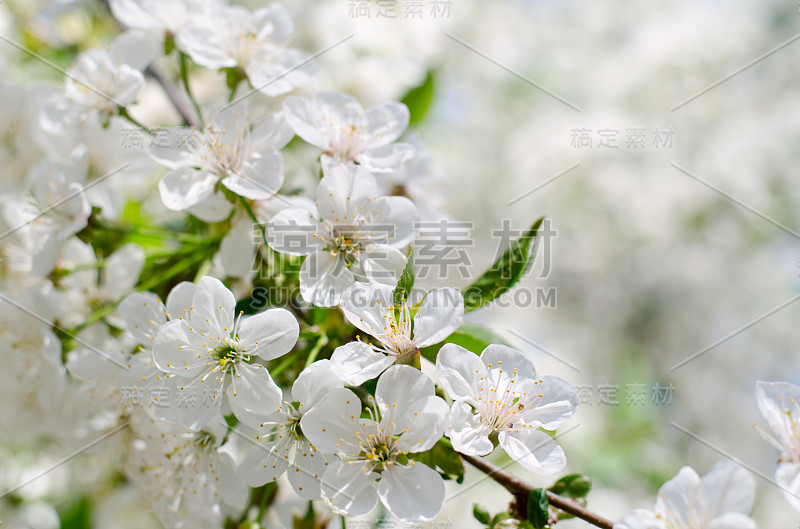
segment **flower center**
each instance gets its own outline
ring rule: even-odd
[[[196,147],[196,154],[201,167],[221,178],[240,174],[245,161],[248,157],[251,144],[249,140],[249,132],[246,127],[242,136],[230,137],[226,130],[212,125],[207,128],[205,136]]]
[[[517,369],[513,368],[509,371],[502,369],[500,360],[497,367],[488,371],[486,377],[481,377],[481,383],[480,392],[477,397],[478,403],[476,411],[480,414],[482,422],[496,432],[513,429],[515,427],[526,427],[522,422],[526,413],[536,408],[536,401],[531,398],[543,399],[543,394],[530,395],[517,385],[518,376]],[[533,384],[540,384],[542,380],[536,380]]]

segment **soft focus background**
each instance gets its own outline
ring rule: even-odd
[[[370,2],[343,0],[291,0],[284,4],[294,17],[300,47],[314,53],[354,35],[318,57],[322,78],[305,92],[326,88],[351,92],[367,104],[406,97],[418,121],[414,125],[448,191],[441,196],[452,219],[474,222],[466,252],[474,277],[496,258],[504,218],[517,231],[546,214],[555,232],[523,286],[531,296],[508,296],[501,305],[472,314],[473,320],[493,326],[509,342],[532,356],[541,372],[561,376],[580,388],[583,405],[561,433],[570,471],[587,473],[596,481],[588,506],[614,520],[633,508],[651,508],[657,488],[686,464],[703,474],[722,457],[736,458],[753,471],[758,489],[753,517],[761,527],[796,527],[800,519],[771,482],[778,453],[759,438],[752,425],[762,423],[753,395],[757,379],[800,381],[798,334],[800,250],[797,174],[800,163],[800,49],[797,4],[786,1],[611,2],[478,0]],[[118,31],[101,4],[88,1],[7,1],[0,4],[0,32],[64,66],[76,51],[98,44]],[[24,506],[0,502],[0,520],[25,519],[29,527],[58,527],[52,507],[82,528],[80,505],[64,510],[77,490],[88,490],[112,453],[84,461],[77,472],[55,471],[24,489]],[[480,526],[470,515],[475,500],[493,512],[505,509],[511,496],[471,468],[464,487],[452,487],[439,521],[459,528]],[[131,490],[100,492],[92,516],[96,528],[150,527]],[[0,454],[0,471],[5,489],[49,467],[65,454],[38,450]],[[12,80],[59,79],[57,74],[5,42],[0,42],[0,60]],[[163,102],[154,86],[138,110],[145,123],[164,120]],[[453,267],[446,278],[429,278],[429,284],[464,286],[470,282]],[[509,469],[544,487],[551,483],[512,464]],[[213,100],[212,78],[205,93],[199,76],[198,98]],[[7,94],[0,114],[20,114]],[[384,5],[396,5],[394,20],[378,14]],[[566,521],[563,528],[589,527],[581,521]],[[615,136],[617,149],[600,144]]]

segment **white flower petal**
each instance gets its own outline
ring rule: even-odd
[[[378,380],[375,392],[375,399],[382,414],[387,414],[391,411],[396,417],[402,417],[410,404],[418,399],[434,395],[435,389],[433,382],[423,373],[419,369],[406,365],[397,365],[388,369]]]
[[[426,295],[414,319],[414,340],[418,347],[426,347],[441,342],[456,330],[463,323],[464,304],[463,296],[458,290],[450,288],[441,288],[432,291]]]
[[[287,123],[300,138],[309,143],[323,149],[327,149],[328,136],[320,127],[320,123],[317,118],[314,103],[306,98],[294,96],[286,98],[283,105],[284,115]]]
[[[318,223],[314,214],[302,208],[288,208],[280,211],[269,221],[266,231],[266,239],[269,245],[278,252],[294,255],[309,255],[319,247],[320,241],[318,230]]]
[[[305,413],[300,421],[301,429],[308,440],[322,453],[335,454],[341,452],[357,453],[360,449],[354,433],[359,429],[358,419],[361,413],[361,401],[353,392],[345,388],[331,390],[327,398]]]
[[[414,453],[429,450],[441,439],[447,427],[450,410],[444,400],[437,396],[430,396],[412,401],[401,414],[397,415],[396,422],[407,427],[400,434],[397,447],[405,453]]]
[[[178,319],[184,317],[188,314],[189,309],[192,305],[192,302],[196,288],[195,284],[188,281],[184,281],[173,287],[167,297],[166,305],[166,309],[170,319]]]
[[[439,473],[422,463],[415,463],[404,466],[394,465],[384,471],[378,486],[378,494],[382,502],[391,513],[404,522],[417,523],[433,519],[441,510],[445,495],[445,487],[443,479]]]
[[[796,510],[800,512],[800,464],[791,462],[782,462],[777,466],[775,477],[776,481],[781,488],[785,498],[790,505]]]
[[[447,434],[455,450],[468,455],[479,456],[487,455],[493,451],[494,447],[489,437],[492,431],[488,426],[484,425],[474,413],[470,405],[462,401],[458,401],[452,405],[448,423],[448,429]]]
[[[319,183],[316,196],[319,215],[324,219],[334,224],[347,224],[351,222],[357,217],[371,218],[372,213],[377,209],[378,190],[375,177],[363,167],[352,165],[337,165],[329,170]],[[365,229],[376,230],[381,228],[369,225]]]
[[[153,346],[153,360],[157,367],[163,371],[187,378],[195,376],[206,369],[205,362],[197,357],[208,358],[208,350],[204,345],[204,341],[201,336],[191,330],[189,324],[184,320],[172,320],[161,326],[156,336]]]
[[[166,174],[159,184],[160,195],[165,206],[169,209],[176,211],[183,211],[201,202],[212,195],[216,181],[215,175],[190,167],[180,167]]]
[[[177,35],[176,41],[176,45],[187,54],[191,57],[193,61],[200,65],[213,70],[226,67],[233,67],[237,65],[235,58],[232,57],[223,49],[219,45],[220,40],[216,33],[215,28],[206,26],[187,27]]]
[[[544,376],[538,384],[532,384],[526,379],[531,390],[528,394],[536,405],[533,410],[523,415],[525,423],[534,427],[541,427],[553,431],[571,417],[577,410],[579,403],[578,395],[569,383],[555,376]],[[542,397],[537,397],[541,393]]]
[[[394,196],[383,196],[378,199],[376,214],[372,222],[379,234],[387,236],[386,244],[399,248],[404,247],[413,242],[417,234],[417,224],[420,218],[419,212],[413,202],[406,197]]]
[[[336,348],[333,353],[330,360],[334,373],[347,384],[353,386],[358,386],[376,377],[394,363],[394,357],[375,351],[368,345],[359,341],[345,344]]]
[[[549,474],[562,470],[566,463],[566,458],[562,448],[550,436],[536,429],[524,429],[511,431],[501,431],[498,436],[499,444],[510,457],[528,469],[538,473]]]
[[[709,529],[756,529],[757,526],[754,520],[741,513],[736,513],[730,512],[710,521]]]
[[[361,263],[368,280],[373,281],[392,286],[396,285],[399,278],[406,264],[406,258],[405,253],[395,248],[385,245],[369,245],[362,254]]]
[[[752,475],[740,465],[730,460],[725,460],[716,464],[701,480],[701,486],[708,505],[712,509],[711,514],[717,516],[727,512],[735,512],[747,514],[752,510],[755,493],[755,484]]]
[[[145,252],[138,244],[129,243],[122,246],[112,253],[106,261],[104,270],[105,274],[103,285],[103,293],[108,301],[118,300],[133,289],[138,280],[145,263]]]
[[[320,486],[322,478],[327,467],[326,462],[326,457],[321,453],[304,441],[298,441],[296,445],[296,451],[294,461],[287,471],[287,473],[290,483],[301,498],[315,500],[320,498]]]
[[[238,469],[238,474],[247,485],[253,487],[259,487],[269,482],[275,481],[289,468],[289,452],[293,442],[288,436],[277,442],[257,445],[250,449]]]
[[[223,268],[229,276],[240,278],[247,277],[253,270],[253,263],[256,252],[256,245],[261,232],[255,230],[252,221],[243,219],[234,223],[230,230],[225,236],[222,241],[219,252]]]
[[[273,308],[255,315],[247,317],[242,320],[238,334],[241,345],[245,351],[266,361],[282,356],[291,350],[297,342],[299,335],[299,324],[293,314],[286,309],[278,308]]]
[[[250,135],[250,140],[252,151],[261,156],[266,156],[285,147],[294,136],[294,133],[286,121],[282,112],[272,114],[253,126]]]
[[[167,321],[165,309],[158,296],[150,292],[136,292],[127,296],[119,305],[119,311],[125,322],[127,329],[138,343],[142,345],[148,345],[152,344],[160,327]]]
[[[226,390],[228,400],[235,415],[240,410],[252,413],[267,415],[277,410],[281,403],[282,393],[270,376],[266,368],[239,362],[236,367],[236,374],[232,378],[232,382]]]
[[[380,476],[370,470],[370,464],[356,461],[349,462],[339,461],[332,461],[323,475],[321,486],[321,495],[330,508],[338,514],[349,516],[358,516],[368,513],[377,503],[377,494],[375,481]]]
[[[210,276],[204,276],[198,281],[192,302],[192,306],[189,317],[193,326],[204,331],[214,337],[227,338],[233,330],[234,320],[234,313],[236,301],[231,291],[219,280]]]
[[[794,444],[796,436],[800,434],[800,429],[796,426],[800,420],[800,386],[784,382],[770,382],[758,381],[756,387],[756,398],[759,409],[777,436],[784,451],[789,451]],[[792,418],[792,421],[787,421],[787,416]]]
[[[395,172],[405,162],[413,158],[415,151],[411,145],[403,143],[397,143],[367,150],[357,157],[357,161],[374,172],[378,173]]]
[[[666,529],[663,522],[652,512],[641,509],[637,509],[625,515],[620,522],[614,525],[614,529]]]
[[[348,321],[362,331],[373,336],[384,334],[387,326],[388,311],[393,309],[394,300],[393,295],[394,287],[377,283],[366,283],[358,282],[343,296],[340,306]]]
[[[398,139],[408,127],[410,118],[410,113],[408,108],[405,104],[397,102],[390,102],[369,108],[366,112],[366,116],[368,124],[369,142],[368,147],[373,148],[386,145]]]
[[[292,386],[292,399],[301,403],[303,411],[307,411],[316,404],[324,400],[331,390],[343,387],[342,381],[336,374],[330,360],[324,359],[314,362],[303,370],[297,377]]]
[[[664,483],[659,490],[655,506],[655,512],[658,514],[664,514],[669,513],[673,516],[679,516],[684,520],[688,518],[689,506],[694,504],[696,498],[701,492],[701,479],[694,469],[685,465],[679,471],[676,476]]]
[[[145,69],[154,59],[158,52],[158,44],[151,34],[142,31],[132,30],[128,30],[116,37],[113,41],[110,48],[110,52],[112,60],[126,64],[132,68],[140,71]]]
[[[270,97],[276,97],[288,93],[296,87],[304,85],[310,82],[317,76],[318,70],[312,56],[304,52],[289,48],[283,48],[278,55],[263,54],[251,57],[244,69],[252,86],[261,93]]]
[[[326,251],[320,250],[310,254],[305,260],[300,270],[300,285],[301,295],[305,301],[319,306],[328,307],[337,305],[347,290],[352,287],[355,281],[354,275],[348,268],[342,259]]]
[[[458,401],[462,400],[474,404],[478,404],[475,399],[481,377],[485,378],[487,374],[486,366],[478,356],[464,348],[455,344],[445,344],[438,352],[436,360],[437,373],[440,383],[450,397]]]
[[[501,367],[504,371],[509,372],[515,369],[520,373],[527,378],[536,378],[537,374],[533,363],[528,357],[518,350],[499,344],[491,344],[485,348],[480,357],[483,362],[490,368],[494,368]]]
[[[211,223],[216,222],[220,222],[228,218],[233,208],[233,206],[221,191],[215,191],[214,193],[197,203],[188,208],[188,212],[197,217],[202,221]]]
[[[243,509],[246,505],[248,497],[248,489],[238,476],[236,470],[236,466],[233,457],[228,453],[219,449],[216,453],[217,464],[211,470],[212,475],[220,480],[216,484],[215,488],[226,504],[237,509]]]
[[[241,174],[228,176],[221,181],[228,189],[241,196],[254,200],[265,200],[270,198],[278,192],[283,184],[284,177],[281,154],[274,153],[267,156],[253,159],[247,162],[242,169]]]

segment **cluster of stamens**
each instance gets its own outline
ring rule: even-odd
[[[517,391],[515,383],[519,375],[516,368],[512,368],[510,372],[504,372],[500,360],[494,370],[491,364],[486,365],[489,369],[486,377],[481,376],[479,380],[481,384],[477,398],[477,406],[476,410],[480,415],[483,423],[496,432],[518,428],[529,428],[533,426],[524,423],[525,415],[536,408],[544,395],[540,393],[534,396],[528,395],[527,391]],[[539,379],[533,382],[539,385],[543,380]],[[495,379],[493,384],[485,378]]]

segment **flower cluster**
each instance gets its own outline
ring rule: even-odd
[[[165,528],[261,528],[285,491],[311,505],[298,527],[324,527],[333,514],[357,518],[379,508],[410,524],[433,520],[443,508],[448,485],[464,481],[464,460],[481,469],[495,452],[535,475],[553,475],[567,467],[566,453],[553,433],[578,412],[579,396],[568,381],[538,372],[530,356],[466,317],[515,286],[534,260],[538,221],[469,286],[476,299],[466,299],[455,286],[419,287],[414,261],[420,219],[446,216],[440,185],[421,140],[410,130],[411,112],[406,104],[392,101],[366,107],[353,96],[328,89],[312,54],[299,48],[289,13],[278,4],[252,9],[220,0],[110,0],[107,4],[119,32],[107,46],[78,47],[60,85],[30,91],[13,84],[0,84],[0,92],[11,104],[0,137],[0,150],[7,169],[0,179],[0,335],[5,346],[0,352],[0,440],[11,447],[50,447],[61,442],[70,449],[62,464],[84,451],[103,460],[91,475],[99,483],[130,491]],[[614,526],[620,529],[750,529],[754,486],[745,470],[731,462],[718,464],[702,479],[687,466],[661,488],[654,511],[634,510]],[[758,383],[757,402],[774,433],[759,432],[781,452],[775,479],[790,503],[800,511],[800,389],[789,383]],[[565,495],[571,510],[545,506],[546,522],[583,511],[586,491]],[[128,127],[148,136],[149,144],[138,150],[121,148],[118,141]],[[79,503],[94,493],[92,483],[75,483]],[[525,484],[505,484],[519,504]],[[532,523],[533,514],[516,512],[521,524]],[[290,291],[288,303],[272,294]],[[74,491],[49,491],[57,499]]]

